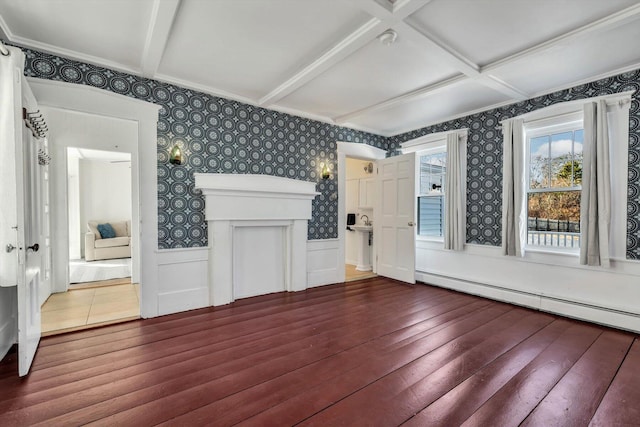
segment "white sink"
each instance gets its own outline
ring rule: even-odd
[[[372,271],[369,241],[370,242],[369,236],[373,229],[373,226],[357,225],[351,226],[357,233],[358,257],[356,268],[356,270],[361,271]]]

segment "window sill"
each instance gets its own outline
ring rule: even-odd
[[[416,241],[424,242],[443,243],[444,243],[444,238],[432,237],[423,236],[419,235],[416,235]]]
[[[546,247],[526,246],[525,249],[525,254],[528,253],[555,255],[565,256],[575,258],[579,258],[580,254],[580,249],[565,250],[567,249],[555,249],[551,247]]]

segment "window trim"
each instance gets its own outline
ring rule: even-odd
[[[566,132],[574,132],[584,128],[583,111],[577,111],[552,116],[524,123],[524,133],[523,137],[525,146],[525,158],[524,162],[525,178],[525,183],[524,194],[526,229],[527,237],[524,243],[524,250],[529,251],[544,252],[558,254],[562,253],[570,255],[579,256],[580,251],[580,247],[568,248],[528,244],[529,232],[528,228],[529,210],[528,202],[530,193],[546,193],[576,191],[581,191],[583,186],[538,188],[531,188],[530,173],[530,149],[531,139],[543,136],[551,135]]]

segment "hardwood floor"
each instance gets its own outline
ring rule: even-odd
[[[640,418],[640,346],[637,335],[424,285],[408,286],[381,277],[318,288],[292,294],[281,293],[241,300],[229,305],[44,338],[30,374],[26,379],[18,379],[14,353],[0,363],[0,426],[45,425],[171,425],[186,426],[209,425],[283,426],[295,424],[325,426],[456,426],[531,426],[638,425]]]

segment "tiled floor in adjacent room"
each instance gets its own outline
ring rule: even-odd
[[[67,292],[52,294],[42,307],[42,332],[44,336],[107,324],[140,318],[139,284],[124,284],[71,290]]]
[[[360,271],[356,270],[356,266],[351,264],[345,264],[345,280],[346,282],[368,278],[375,277],[378,275],[371,271]]]

